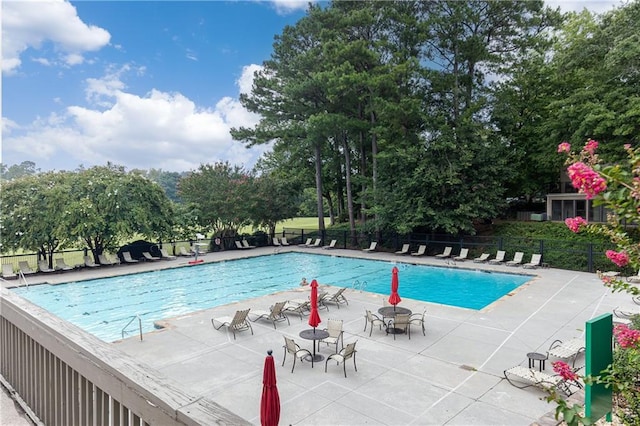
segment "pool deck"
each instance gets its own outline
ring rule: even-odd
[[[481,311],[405,299],[399,304],[417,313],[427,309],[425,337],[417,326],[412,328],[410,341],[406,335],[391,336],[377,329],[363,331],[365,309],[377,313],[384,296],[350,288],[344,292],[349,306],[329,304],[329,310],[320,310],[322,329],[329,318],[344,320],[344,344],[357,341],[357,373],[351,360],[347,362],[345,379],[342,367],[330,362],[325,374],[325,363],[296,362],[295,371],[291,373],[292,359],[289,354],[283,367],[283,335],[292,338],[303,348],[312,349],[311,342],[300,338],[298,334],[310,326],[296,314],[289,315],[291,324],[279,322],[275,330],[271,322],[262,320],[252,323],[254,333],[239,332],[235,340],[225,327],[215,331],[210,318],[234,314],[237,309],[268,309],[274,302],[307,297],[309,289],[293,283],[290,290],[205,310],[166,320],[164,329],[145,334],[142,342],[135,337],[113,343],[114,347],[156,370],[195,396],[207,397],[258,426],[264,360],[267,350],[273,349],[281,406],[280,425],[524,425],[546,422],[539,420],[556,407],[542,400],[546,394],[537,388],[517,389],[503,379],[503,370],[519,364],[527,366],[526,352],[545,352],[553,340],[584,336],[585,321],[629,302],[629,296],[623,293],[612,294],[594,274],[548,268],[531,269],[464,262],[455,262],[429,257],[403,256],[380,252],[368,253],[355,250],[263,247],[249,250],[236,250],[207,254],[201,258],[206,262],[273,254],[290,250],[329,255],[357,257],[389,261],[536,275],[531,281]],[[73,281],[185,265],[188,259],[179,258],[173,261],[151,262],[27,277],[30,284],[45,281],[52,283]],[[332,292],[351,283],[323,283]],[[324,344],[319,352],[327,357],[332,351]],[[584,357],[580,356],[575,365],[584,365]],[[551,363],[547,362],[545,371],[552,372]],[[402,274],[398,293],[402,296]]]

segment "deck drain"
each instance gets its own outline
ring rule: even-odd
[[[472,371],[476,371],[478,370],[474,367],[466,365],[461,365],[460,369],[461,368],[465,370]]]

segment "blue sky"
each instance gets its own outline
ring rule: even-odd
[[[244,110],[238,102],[239,94],[250,90],[253,71],[270,57],[274,36],[304,16],[308,1],[132,1],[21,1],[2,0],[2,163],[10,165],[32,160],[40,170],[72,170],[80,166],[103,165],[110,162],[132,168],[185,171],[197,168],[199,164],[224,161],[250,168],[268,146],[249,149],[229,136],[230,127],[253,126],[259,118]],[[581,10],[584,6],[599,13],[620,3],[607,0],[581,1],[556,0],[546,2],[566,10]]]

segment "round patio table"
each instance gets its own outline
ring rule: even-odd
[[[325,330],[313,329],[307,329],[300,332],[299,336],[304,339],[313,341],[313,353],[311,358],[312,364],[315,362],[322,361],[324,358],[324,356],[320,354],[316,354],[316,341],[324,339],[329,337],[329,332]]]
[[[386,306],[378,309],[378,313],[384,318],[395,318],[395,315],[402,314],[411,315],[412,311],[408,308],[396,306]],[[387,333],[396,334],[400,334],[404,332],[404,330],[387,326]]]

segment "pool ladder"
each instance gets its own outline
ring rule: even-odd
[[[367,286],[367,281],[364,281],[360,282],[359,280],[355,280],[352,285],[352,288],[356,290],[365,290]]]
[[[142,326],[142,322],[140,316],[136,314],[136,315],[132,316],[128,323],[124,326],[121,333],[122,333],[122,338],[124,339],[126,332],[127,334],[127,329],[134,321],[136,318],[138,321],[138,326],[140,341],[144,340],[143,339]]]

